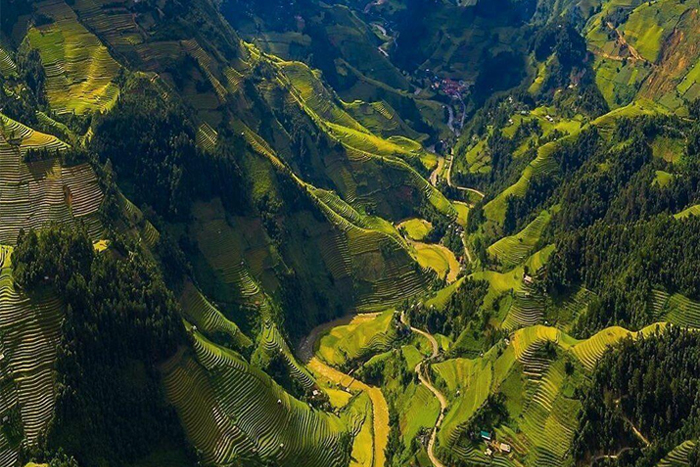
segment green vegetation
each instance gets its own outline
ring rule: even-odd
[[[0,464],[63,467],[112,465],[374,467],[603,465],[609,467],[694,466],[698,461],[696,328],[700,328],[700,210],[700,64],[698,0],[426,1],[142,0],[3,1],[0,38]]]
[[[173,413],[160,399],[161,392],[156,373],[156,365],[174,353],[184,339],[184,333],[179,321],[174,300],[153,264],[134,251],[129,262],[112,255],[96,253],[86,231],[63,228],[52,228],[38,234],[33,231],[21,235],[12,254],[13,278],[24,290],[37,293],[47,287],[55,291],[65,305],[66,310],[56,363],[58,390],[56,405],[56,418],[52,424],[48,438],[49,446],[55,449],[62,447],[75,455],[79,462],[93,465],[108,459],[121,459],[125,462],[133,462],[159,448],[179,449],[181,456],[187,456],[188,450],[182,447],[183,435]]]
[[[458,262],[455,257],[454,253],[444,246],[440,245],[434,245],[416,242],[411,245],[415,251],[416,260],[422,267],[431,269],[436,272],[437,276],[441,279],[445,279],[449,283],[454,282],[456,280],[460,267]]]
[[[357,361],[368,360],[368,356],[388,350],[398,338],[396,317],[393,310],[388,310],[372,318],[358,317],[347,325],[335,327],[320,339],[316,353],[326,362],[334,366],[343,367],[352,365]]]
[[[429,222],[422,219],[410,219],[403,222],[398,225],[398,229],[400,230],[404,229],[408,238],[415,241],[420,241],[424,239],[430,232],[432,230],[432,226]]]
[[[346,462],[350,438],[343,422],[337,417],[311,410],[307,405],[291,397],[275,384],[260,370],[251,366],[235,353],[211,343],[190,328],[194,351],[192,355],[181,352],[162,365],[166,394],[175,406],[190,440],[200,452],[204,461],[223,464],[233,462],[274,462],[280,465],[302,465],[313,466],[342,465]],[[357,426],[358,419],[351,408],[346,416],[351,419],[350,426]],[[216,413],[226,414],[217,418]]]
[[[574,446],[576,457],[581,458],[597,452],[611,452],[627,446],[643,445],[647,447],[643,455],[645,462],[660,462],[659,465],[671,465],[674,460],[681,460],[684,452],[687,460],[688,452],[693,444],[684,440],[697,438],[697,387],[700,371],[697,365],[697,337],[695,333],[672,329],[666,333],[652,335],[642,339],[622,341],[615,354],[608,354],[600,363],[595,370],[588,395],[584,403],[581,424],[583,428],[577,437]],[[660,459],[667,451],[667,460]],[[610,396],[603,398],[604,393]]]
[[[119,65],[111,56],[107,48],[79,22],[77,16],[65,2],[42,2],[38,7],[40,14],[49,18],[49,23],[30,29],[27,36],[30,47],[38,50],[46,73],[46,95],[54,111],[60,114],[74,112],[81,114],[89,111],[109,109],[114,103],[118,95],[118,87],[112,82],[119,72]]]

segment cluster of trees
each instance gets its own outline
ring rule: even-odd
[[[650,293],[653,288],[682,293],[692,298],[700,298],[700,285],[692,272],[696,267],[698,218],[677,220],[670,216],[700,201],[700,158],[695,144],[699,125],[658,117],[621,121],[617,124],[610,144],[604,144],[595,130],[584,131],[575,142],[563,146],[552,156],[558,161],[559,169],[554,180],[560,184],[548,201],[542,201],[536,191],[508,204],[506,219],[518,227],[518,215],[532,215],[548,204],[560,202],[561,209],[555,216],[546,237],[558,245],[549,263],[546,284],[550,292],[561,293],[573,285],[581,284],[597,292],[599,296],[577,324],[577,331],[586,334],[612,324],[640,327],[656,319],[649,304]],[[681,133],[688,136],[685,151],[674,165],[654,156],[648,142],[660,136],[678,137]],[[656,170],[672,171],[675,175],[665,187],[655,184]]]
[[[614,154],[609,159],[597,157],[590,159],[584,170],[577,173],[575,178],[563,186],[559,194],[560,199],[565,200],[557,217],[556,225],[563,231],[567,231],[590,226],[596,221],[605,217],[610,205],[618,194],[630,181],[635,174],[646,164],[652,161],[651,149],[642,138],[635,138]]]
[[[407,308],[406,312],[412,324],[420,329],[426,329],[431,333],[439,333],[454,339],[467,327],[469,322],[479,318],[478,314],[488,289],[488,282],[466,279],[450,299],[448,305],[442,310],[432,307],[417,305]]]
[[[559,171],[552,173],[537,174],[533,176],[524,195],[519,197],[509,196],[506,200],[506,209],[503,230],[504,235],[510,235],[520,230],[537,216],[541,210],[551,204],[563,180],[569,180],[581,167],[584,163],[600,151],[598,131],[593,127],[583,131],[574,140],[560,143],[551,156],[557,162]]]
[[[603,145],[595,130],[584,131],[574,143],[566,145],[553,155],[560,165],[559,175],[560,187],[556,190],[555,198],[563,201],[561,210],[555,223],[558,232],[569,231],[589,226],[599,220],[609,223],[627,223],[650,218],[660,214],[674,214],[700,201],[700,152],[697,144],[700,125],[696,124],[689,127],[684,121],[662,117],[646,117],[634,120],[622,120],[617,124],[611,145]],[[654,158],[648,143],[661,136],[682,139],[683,134],[687,135],[687,143],[676,163],[671,164],[659,158]],[[654,183],[657,169],[675,173],[668,184],[662,187]]]
[[[66,309],[57,363],[58,396],[55,417],[47,437],[47,452],[54,452],[61,446],[83,465],[129,464],[166,445],[183,451],[187,445],[176,414],[166,403],[160,382],[158,364],[174,354],[185,338],[176,302],[153,262],[137,251],[124,248],[100,254],[96,253],[85,229],[54,226],[37,233],[33,231],[20,234],[13,256],[13,276],[17,285],[30,294],[49,288],[60,296]],[[47,455],[40,452],[33,456]]]
[[[99,157],[102,162],[110,160],[121,178],[132,189],[126,191],[136,204],[148,204],[161,214],[185,215],[192,196],[192,175],[196,174],[198,151],[195,142],[195,132],[185,112],[180,106],[162,101],[152,88],[139,86],[122,94],[115,109],[95,121],[91,148]]]
[[[459,172],[452,174],[458,185],[476,187],[488,191],[489,196],[493,196],[516,182],[522,172],[530,161],[528,155],[514,158],[512,154],[516,151],[519,145],[531,133],[519,132],[512,138],[507,138],[500,131],[496,131],[488,137],[484,150],[490,157],[489,163],[491,170],[486,173]],[[533,126],[531,134],[537,134],[538,128]]]
[[[547,72],[539,92],[544,95],[551,94],[558,90],[563,90],[560,96],[554,97],[559,106],[564,109],[568,107],[590,116],[596,116],[604,113],[609,109],[606,102],[594,81],[595,72],[591,69],[586,42],[573,23],[569,21],[554,21],[537,31],[533,40],[532,47],[535,57],[539,62],[547,63]],[[568,89],[569,84],[574,85],[574,89]]]
[[[632,224],[608,224],[599,222],[587,228],[561,234],[557,243],[557,249],[550,259],[545,283],[551,292],[562,292],[574,284],[581,284],[601,294],[601,307],[592,306],[583,322],[590,332],[612,324],[628,325],[638,327],[649,323],[654,317],[648,304],[649,294],[654,287],[681,293],[692,298],[700,298],[700,278],[696,273],[700,267],[700,218],[694,217],[678,220],[668,216],[659,216],[647,221],[642,221]]]
[[[533,176],[524,197],[508,196],[506,199],[506,207],[503,226],[503,235],[511,235],[521,230],[536,217],[537,213],[547,202],[554,192],[557,185],[555,177],[548,175]]]
[[[606,354],[596,367],[580,416],[580,429],[575,439],[573,450],[574,457],[581,460],[602,452],[613,454],[626,447],[646,448],[642,451],[633,449],[617,459],[616,466],[653,467],[667,453],[685,440],[697,439],[700,434],[700,336],[695,332],[671,328],[645,338],[625,340]],[[651,443],[648,447],[642,437]],[[697,453],[695,459],[693,465],[697,465]]]

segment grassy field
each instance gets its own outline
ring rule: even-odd
[[[657,170],[655,173],[655,177],[652,184],[657,186],[661,188],[664,188],[670,184],[674,180],[674,175],[670,173],[665,171]]]

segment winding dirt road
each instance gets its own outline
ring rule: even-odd
[[[449,156],[449,162],[447,174],[446,179],[449,187],[462,191],[473,192],[482,198],[486,197],[484,193],[476,189],[468,187],[463,187],[453,184],[451,177],[452,170],[454,159],[454,155]]]
[[[314,354],[314,349],[317,339],[327,331],[335,327],[346,325],[354,321],[374,319],[380,313],[369,313],[358,315],[348,315],[318,326],[312,330],[306,338],[302,341],[297,350],[298,356],[313,373],[323,377],[347,390],[367,392],[372,404],[374,442],[372,467],[384,467],[385,459],[384,451],[387,445],[390,428],[388,406],[381,389],[366,384],[326,364]],[[441,408],[440,413],[433,428],[427,449],[428,456],[434,467],[447,467],[434,455],[434,449],[437,432],[442,422],[447,409],[448,403],[446,398],[431,382],[428,371],[427,364],[438,356],[440,347],[434,336],[427,332],[409,325],[403,312],[400,320],[414,332],[423,336],[431,343],[432,351],[431,355],[418,363],[414,369],[421,383],[433,393],[438,400]]]
[[[316,327],[309,334],[301,343],[297,352],[299,357],[313,373],[322,376],[348,390],[367,393],[372,404],[372,423],[374,444],[373,448],[372,467],[385,467],[385,449],[388,443],[388,438],[390,430],[388,405],[381,390],[376,387],[368,385],[328,365],[314,355],[315,344],[318,338],[331,328],[348,324],[353,321],[374,319],[380,313],[368,313],[359,315],[348,315]]]
[[[441,408],[440,413],[432,431],[427,450],[428,456],[432,463],[436,467],[447,467],[434,455],[434,446],[438,430],[443,420],[448,404],[447,400],[443,394],[436,388],[431,383],[425,364],[438,357],[439,351],[439,346],[437,340],[430,334],[417,328],[410,326],[407,321],[403,312],[401,318],[403,324],[410,327],[411,331],[425,337],[430,341],[432,348],[432,352],[431,356],[418,363],[414,369],[417,374],[420,382],[433,393],[440,403]]]
[[[436,167],[430,175],[429,178],[429,182],[434,186],[438,185],[437,184],[439,175],[442,173],[445,163],[445,159],[442,157],[438,157],[438,162]]]

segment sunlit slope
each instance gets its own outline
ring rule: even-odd
[[[40,133],[0,114],[3,129],[0,138],[0,243],[13,245],[21,229],[39,228],[49,222],[72,223],[84,221],[93,236],[97,239],[102,228],[98,213],[101,204],[104,197],[92,168],[86,163],[70,166],[61,163],[60,152],[66,149],[67,145],[53,136]],[[25,158],[31,150],[40,150],[47,151],[44,158],[33,162],[26,162]]]
[[[418,164],[431,169],[436,163],[435,156],[426,151],[420,144],[407,138],[393,137],[386,139],[376,135],[363,126],[342,108],[347,105],[342,103],[327,90],[307,66],[298,62],[279,62],[277,65],[285,80],[289,81],[291,87],[290,91],[297,105],[308,115],[317,126],[329,135],[331,139],[342,146],[350,163],[339,160],[339,172],[327,170],[328,175],[336,181],[336,185],[343,198],[352,204],[360,197],[368,197],[371,193],[364,194],[359,190],[363,189],[362,185],[371,181],[364,182],[356,178],[355,171],[347,172],[353,165],[359,167],[380,164],[380,173],[390,181],[397,176],[402,178],[404,184],[418,191],[418,195],[444,215],[456,218],[456,212],[451,204],[442,194],[429,184],[412,165]],[[345,178],[340,178],[345,173]]]
[[[341,466],[345,463],[347,446],[342,442],[355,427],[351,419],[338,417],[313,410],[301,402],[291,397],[280,388],[265,374],[247,363],[233,352],[216,346],[194,331],[191,335],[194,352],[183,351],[163,366],[167,397],[175,404],[188,436],[207,461],[219,465],[240,462],[244,464],[274,461],[279,465],[300,466]]]
[[[483,452],[483,442],[471,439],[467,430],[471,420],[484,410],[504,410],[506,417],[496,417],[478,430],[493,426],[492,436],[499,442],[511,445],[516,458],[498,453],[493,458],[503,465],[518,465],[518,461],[530,465],[565,465],[577,426],[577,418],[581,405],[575,390],[583,385],[595,364],[609,347],[625,338],[634,338],[655,332],[666,325],[662,323],[650,326],[638,332],[631,332],[619,327],[608,328],[585,340],[578,340],[555,328],[543,326],[536,326],[520,329],[480,357],[473,359],[449,359],[433,365],[432,370],[452,402],[438,435],[442,456],[478,463],[488,461]]]
[[[316,352],[326,363],[335,366],[339,366],[357,359],[361,359],[388,350],[397,338],[394,320],[394,310],[388,310],[374,317],[360,315],[347,325],[339,326],[332,329],[319,340]]]
[[[36,445],[41,432],[45,430],[53,415],[56,393],[54,367],[57,349],[61,337],[62,307],[60,301],[48,295],[40,297],[28,297],[15,288],[12,277],[11,248],[2,246],[0,250],[0,331],[3,337],[0,358],[3,370],[0,376],[1,383],[0,416],[4,428],[0,432],[0,465],[12,465],[17,462],[20,449]]]
[[[699,34],[698,1],[661,0],[657,2],[603,2],[602,11],[591,18],[586,27],[586,38],[589,48],[595,56],[596,83],[612,108],[627,105],[637,97],[652,99],[670,110],[677,110],[700,95],[700,49],[695,40],[689,39]],[[618,11],[612,20],[609,14]]]
[[[42,60],[47,77],[46,90],[48,99],[54,111],[60,114],[74,112],[79,114],[95,110],[100,111],[109,108],[115,101],[118,95],[118,88],[113,82],[119,71],[119,65],[111,56],[107,48],[90,32],[82,25],[73,10],[62,0],[48,0],[37,5],[38,11],[50,19],[49,24],[34,27],[29,32],[27,38],[29,46],[38,50]]]

